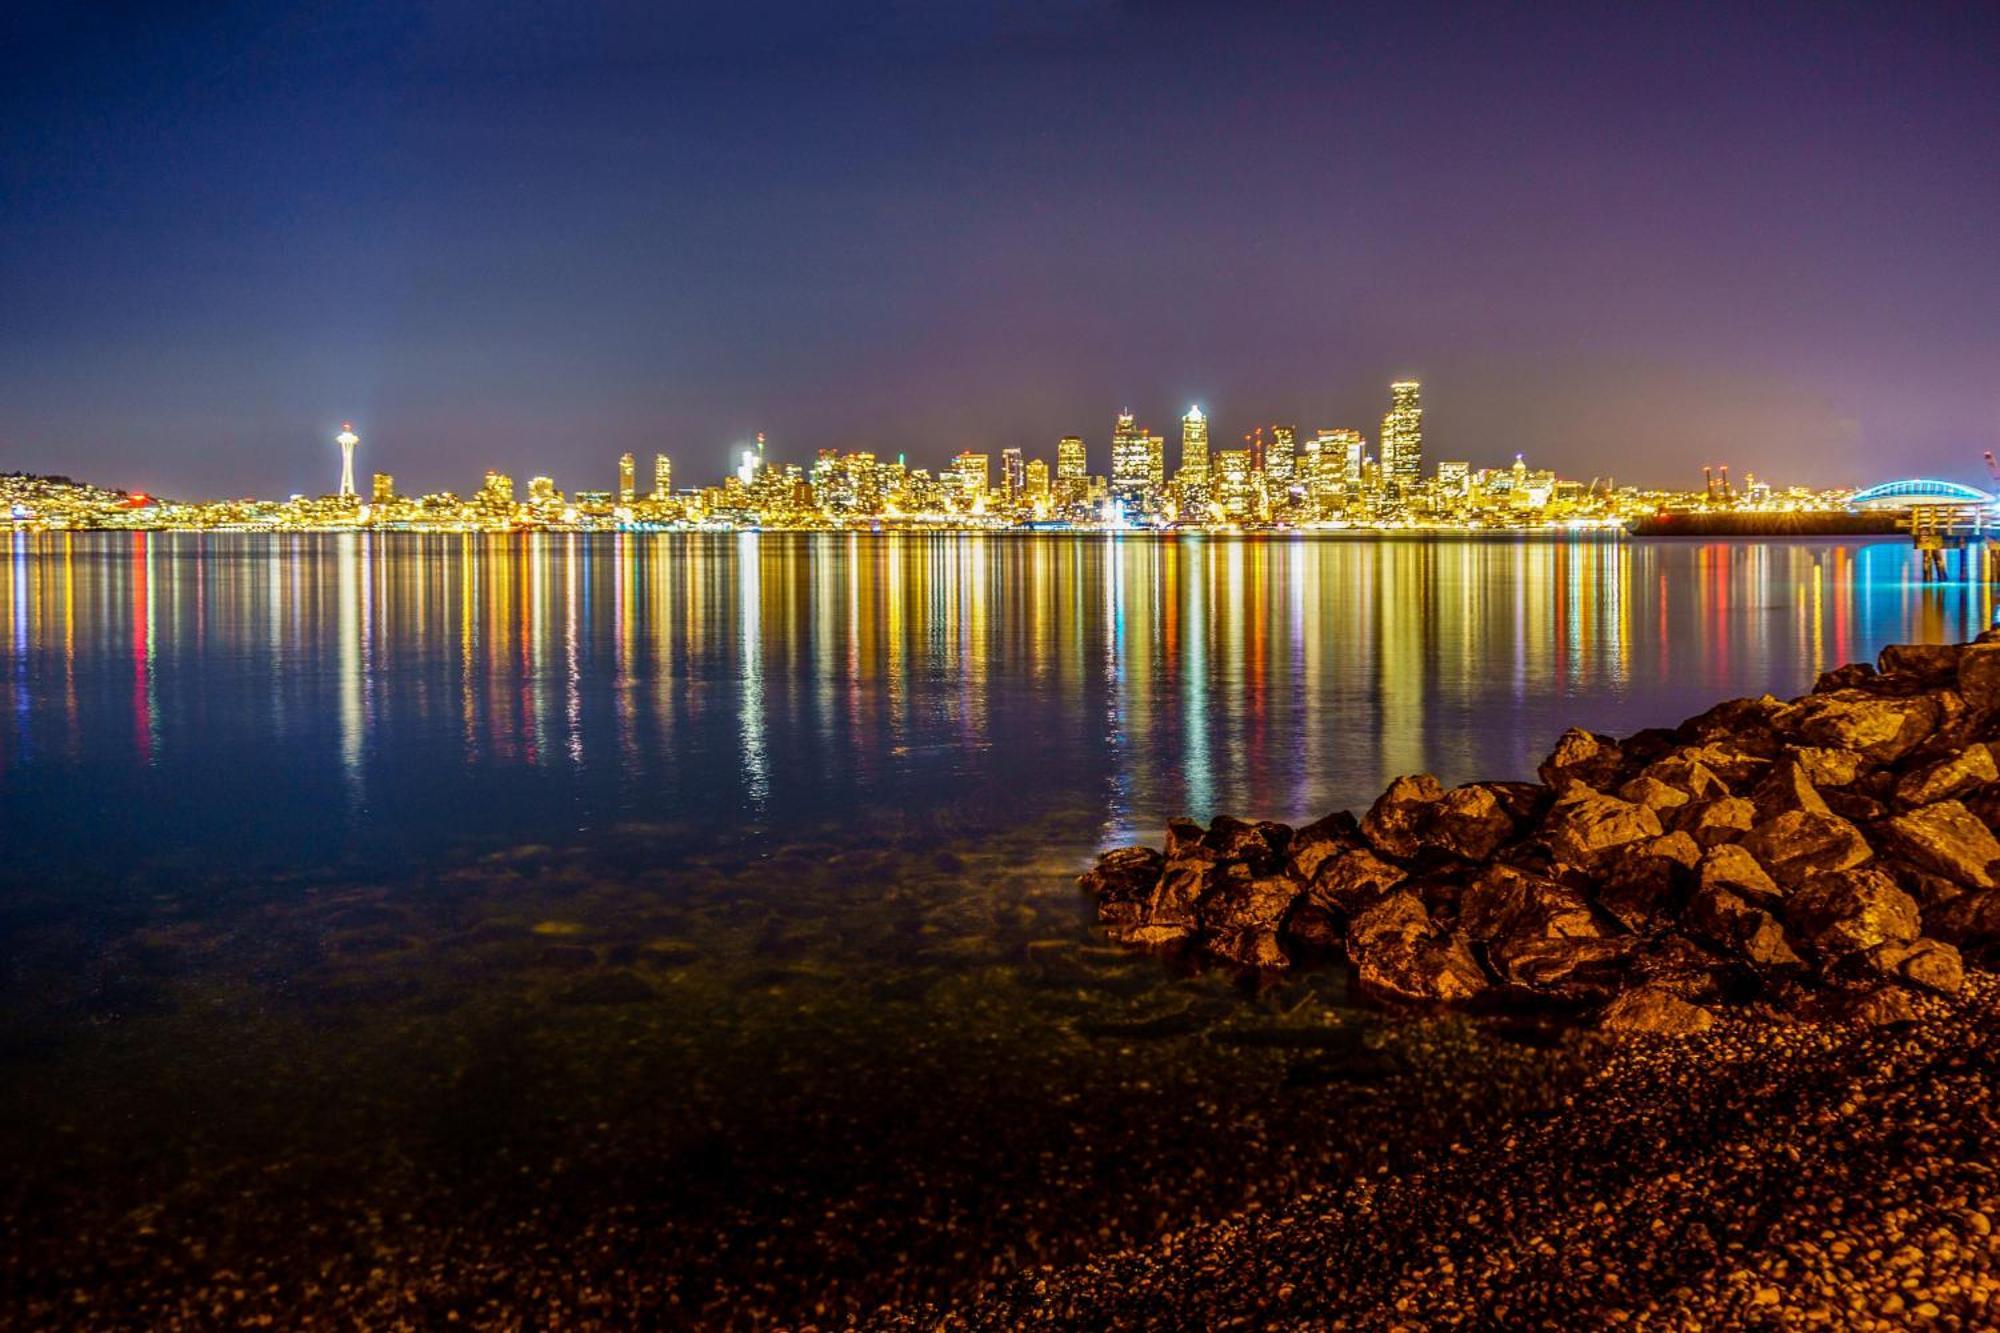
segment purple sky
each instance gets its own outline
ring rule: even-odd
[[[1982,481],[1981,450],[2000,446],[2000,8],[1989,4],[1622,6],[985,3],[875,6],[559,4],[54,6],[0,23],[0,463],[183,496],[327,490],[335,481],[339,422],[357,423],[363,471],[390,470],[407,489],[470,489],[486,466],[607,488],[621,450],[670,452],[684,484],[720,476],[730,444],[762,428],[777,459],[806,461],[819,446],[866,447],[932,465],[967,446],[1052,457],[1057,436],[1081,432],[1104,469],[1113,414],[1127,404],[1165,435],[1190,400],[1210,411],[1219,447],[1261,421],[1378,429],[1392,377],[1424,380],[1428,453],[1498,465],[1517,451],[1575,476],[1696,485],[1701,463],[1831,485],[1921,472]]]

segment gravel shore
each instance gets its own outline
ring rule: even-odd
[[[1959,997],[1916,1000],[1913,1021],[1878,1026],[1732,1018],[1689,1038],[1606,1038],[1602,1061],[1550,1115],[1505,1118],[1404,1166],[1161,1238],[1156,1243],[1065,1269],[1026,1274],[996,1297],[963,1309],[892,1314],[885,1326],[964,1328],[1075,1327],[1663,1327],[1993,1328],[2000,1323],[1994,1292],[2000,1263],[2000,1188],[1992,1145],[2000,1139],[2000,977],[1976,972]]]

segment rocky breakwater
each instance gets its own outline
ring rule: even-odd
[[[1362,994],[1386,1002],[1563,1005],[1598,1009],[1606,1028],[1682,1033],[1709,1027],[1718,1006],[1739,1005],[1761,1014],[1848,1015],[1882,1023],[1909,1016],[1911,992],[1957,993],[1964,955],[1990,962],[2000,943],[2000,630],[1965,645],[1892,645],[1877,661],[1828,671],[1802,699],[1733,699],[1679,725],[1618,739],[1571,729],[1539,768],[1540,782],[1477,782],[1447,789],[1427,773],[1397,779],[1359,820],[1342,811],[1301,827],[1228,818],[1170,821],[1164,846],[1113,849],[1082,878],[1113,938],[1135,946],[1195,949],[1245,967],[1269,969],[1344,957]]]

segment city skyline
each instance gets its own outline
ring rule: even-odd
[[[868,448],[938,466],[959,450],[1027,447],[1126,402],[1163,434],[1190,401],[1219,421],[1215,448],[1262,421],[1349,422],[1374,435],[1377,384],[1407,375],[1452,387],[1427,408],[1426,428],[1478,457],[1527,452],[1571,473],[1600,460],[1656,484],[1723,460],[1828,485],[1864,481],[1892,453],[1908,472],[1958,472],[2000,431],[1998,273],[1985,242],[2000,219],[2000,146],[1990,131],[1990,71],[2000,59],[2000,16],[1989,8],[1893,15],[1862,10],[1478,13],[1445,7],[1111,7],[1057,3],[884,15],[769,3],[711,15],[617,5],[559,19],[448,4],[319,20],[252,11],[165,11],[129,28],[58,7],[23,19],[0,68],[0,107],[20,132],[0,166],[0,461],[17,468],[84,473],[162,492],[283,494],[321,484],[304,444],[348,418],[402,447],[412,475],[561,468],[666,442],[691,463],[760,429],[801,463],[819,447]]]

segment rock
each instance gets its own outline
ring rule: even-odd
[[[1757,809],[1749,799],[1740,797],[1727,797],[1682,808],[1675,816],[1676,827],[1690,835],[1703,848],[1738,840],[1755,826]]]
[[[1285,875],[1254,877],[1231,874],[1223,877],[1197,904],[1197,919],[1201,927],[1214,933],[1275,932],[1302,891],[1298,882]]]
[[[1789,757],[1802,771],[1815,788],[1844,787],[1856,782],[1872,765],[1861,755],[1852,751],[1816,746],[1799,746],[1792,750]]]
[[[1137,903],[1150,894],[1164,867],[1165,859],[1159,852],[1142,845],[1111,850],[1100,856],[1095,866],[1079,878],[1079,885],[1103,903]]]
[[[1679,730],[1685,740],[1698,745],[1720,742],[1721,746],[1745,755],[1770,757],[1779,748],[1773,734],[1776,723],[1788,706],[1768,693],[1756,698],[1728,700],[1683,723]],[[1703,762],[1733,783],[1741,776],[1705,757]]]
[[[1291,831],[1286,826],[1272,823],[1252,823],[1226,816],[1218,816],[1211,823],[1202,843],[1223,862],[1239,862],[1248,866],[1253,874],[1269,873],[1282,863]]]
[[[1883,674],[1908,674],[1919,678],[1928,686],[1948,685],[1956,681],[1964,645],[1954,644],[1903,644],[1885,646],[1876,659]]]
[[[1926,937],[1905,943],[1884,943],[1865,955],[1868,968],[1881,976],[1899,980],[1916,988],[1944,995],[1956,995],[1962,990],[1964,979],[1962,959],[1957,949],[1945,942]]]
[[[1311,883],[1321,866],[1329,857],[1361,845],[1358,821],[1346,811],[1340,811],[1298,828],[1293,834],[1289,844],[1289,871],[1303,883]]]
[[[1488,957],[1501,977],[1511,985],[1545,998],[1570,1002],[1603,1000],[1624,988],[1627,964],[1639,942],[1633,938],[1555,936],[1507,942],[1500,955],[1489,950]]]
[[[1473,999],[1488,989],[1490,984],[1466,941],[1459,935],[1451,934],[1433,938],[1388,937],[1355,958],[1356,983],[1363,994],[1378,1000],[1412,1003],[1458,1002]]]
[[[1906,992],[1893,988],[1885,987],[1853,998],[1838,1007],[1840,1016],[1870,1026],[1896,1026],[1915,1022],[1918,1016]]]
[[[1687,804],[1690,800],[1688,793],[1647,774],[1642,774],[1618,787],[1618,795],[1623,799],[1659,811],[1665,811]]]
[[[1924,924],[1931,935],[1954,944],[1967,954],[1989,959],[2000,955],[2000,889],[1963,894],[1924,914]]]
[[[1886,849],[1924,869],[1970,888],[1989,889],[1997,885],[1991,866],[2000,856],[2000,845],[1989,828],[1958,801],[1948,800],[1909,810],[1886,821],[1881,834]]]
[[[1645,844],[1631,844],[1596,888],[1596,906],[1625,929],[1641,936],[1665,929],[1677,922],[1689,895],[1687,868],[1679,858],[1652,854],[1650,849],[1669,840],[1665,837]]]
[[[1184,816],[1170,819],[1166,829],[1164,855],[1169,860],[1200,854],[1207,850],[1204,846],[1205,831],[1197,821]]]
[[[1322,862],[1308,890],[1310,901],[1345,918],[1354,916],[1374,904],[1407,878],[1405,871],[1363,847],[1339,852]]]
[[[1268,970],[1286,968],[1290,961],[1281,947],[1275,929],[1251,929],[1221,932],[1205,936],[1201,946],[1212,954],[1241,966]]]
[[[1435,777],[1426,773],[1396,778],[1376,801],[1361,821],[1361,832],[1368,842],[1385,855],[1406,859],[1415,857],[1424,845],[1424,836],[1436,805],[1443,796],[1443,790]]]
[[[1541,941],[1560,938],[1596,938],[1603,934],[1588,903],[1578,893],[1556,882],[1506,866],[1493,866],[1482,872],[1464,892],[1459,905],[1459,927],[1468,939],[1485,945],[1487,954],[1502,977],[1519,980],[1514,963]]]
[[[1682,747],[1669,757],[1693,764],[1698,763],[1731,787],[1756,781],[1768,768],[1779,748],[1777,741],[1768,734],[1768,729],[1761,728],[1755,735],[1756,749],[1744,749],[1732,743],[1729,737],[1721,736],[1700,745]]]
[[[1478,862],[1487,860],[1516,833],[1516,818],[1507,808],[1498,792],[1486,784],[1470,784],[1446,791],[1432,809],[1429,837],[1431,845],[1461,859]]]
[[[1794,759],[1786,758],[1778,761],[1750,794],[1760,822],[1788,812],[1801,811],[1817,814],[1830,814],[1827,804],[1808,777],[1803,766]]]
[[[1902,698],[1887,698],[1857,690],[1840,690],[1825,694],[1811,695],[1788,707],[1777,721],[1778,728],[1811,745],[1855,751],[1878,763],[1891,763],[1922,743],[1938,723],[1938,705],[1925,694]]]
[[[1141,903],[1136,914],[1120,914],[1119,921],[1193,928],[1198,922],[1198,903],[1214,893],[1226,877],[1246,881],[1253,877],[1249,867],[1241,863],[1225,866],[1214,860],[1212,850],[1204,847],[1201,855],[1186,855],[1167,862],[1152,891]],[[1106,919],[1103,906],[1100,901],[1100,919]]]
[[[1347,936],[1350,951],[1363,950],[1390,939],[1416,939],[1426,937],[1434,931],[1429,912],[1417,895],[1407,890],[1397,890],[1350,920]]]
[[[1574,785],[1552,806],[1541,831],[1558,863],[1584,868],[1594,867],[1625,844],[1658,837],[1664,832],[1659,817],[1652,809]]]
[[[1715,946],[1762,968],[1787,968],[1799,966],[1802,961],[1786,940],[1782,925],[1772,913],[1727,890],[1711,886],[1696,889],[1684,920],[1692,930]]]
[[[1709,1001],[1720,997],[1719,975],[1740,965],[1681,934],[1669,934],[1644,942],[1628,962],[1628,976],[1633,984],[1659,987],[1682,998],[1697,1001]]]
[[[1880,801],[1855,790],[1834,789],[1822,794],[1831,813],[1859,826],[1867,825],[1887,816],[1890,809]]]
[[[1739,845],[1721,843],[1704,854],[1698,871],[1700,887],[1725,890],[1748,902],[1770,909],[1782,900],[1782,891],[1752,854]]]
[[[1784,904],[1785,921],[1823,959],[1830,960],[1876,948],[1884,944],[1909,944],[1920,935],[1918,904],[1885,873],[1873,867],[1813,874]]]
[[[1646,843],[1638,844],[1639,854],[1646,856],[1663,858],[1677,864],[1685,869],[1692,869],[1699,863],[1704,850],[1691,835],[1683,831],[1672,831]]]
[[[1682,748],[1648,766],[1641,774],[1641,779],[1650,779],[1682,793],[1691,801],[1704,801],[1722,798],[1732,794],[1727,782],[1702,759],[1703,749]]]
[[[1572,781],[1593,789],[1604,790],[1614,784],[1624,760],[1615,740],[1576,728],[1569,728],[1559,740],[1555,749],[1538,768],[1538,775],[1547,786],[1559,792]]]
[[[1194,932],[1191,925],[1137,922],[1129,924],[1114,924],[1109,931],[1109,938],[1118,943],[1134,947],[1161,947],[1181,942]]]
[[[1793,810],[1758,824],[1739,844],[1760,862],[1781,886],[1793,888],[1811,873],[1846,869],[1866,861],[1873,853],[1856,826],[1836,815]]]
[[[1815,694],[1829,693],[1840,690],[1865,688],[1875,679],[1877,672],[1875,667],[1866,663],[1847,663],[1821,673],[1816,679],[1811,691]]]
[[[1957,689],[1971,710],[1988,717],[2000,709],[2000,642],[1979,642],[1965,647],[1958,660]]]
[[[1714,1025],[1714,1015],[1704,1008],[1687,1002],[1662,987],[1645,986],[1628,992],[1614,1000],[1603,1011],[1599,1025],[1603,1030],[1618,1033],[1682,1037],[1705,1031]]]
[[[1922,806],[1957,797],[1986,784],[2000,780],[2000,766],[1996,766],[1991,750],[1985,744],[1972,744],[1962,750],[1902,776],[1895,785],[1894,798],[1898,805],[1905,807]]]
[[[1344,932],[1341,918],[1326,908],[1304,900],[1296,904],[1281,928],[1282,938],[1305,951],[1330,955],[1339,949]]]

